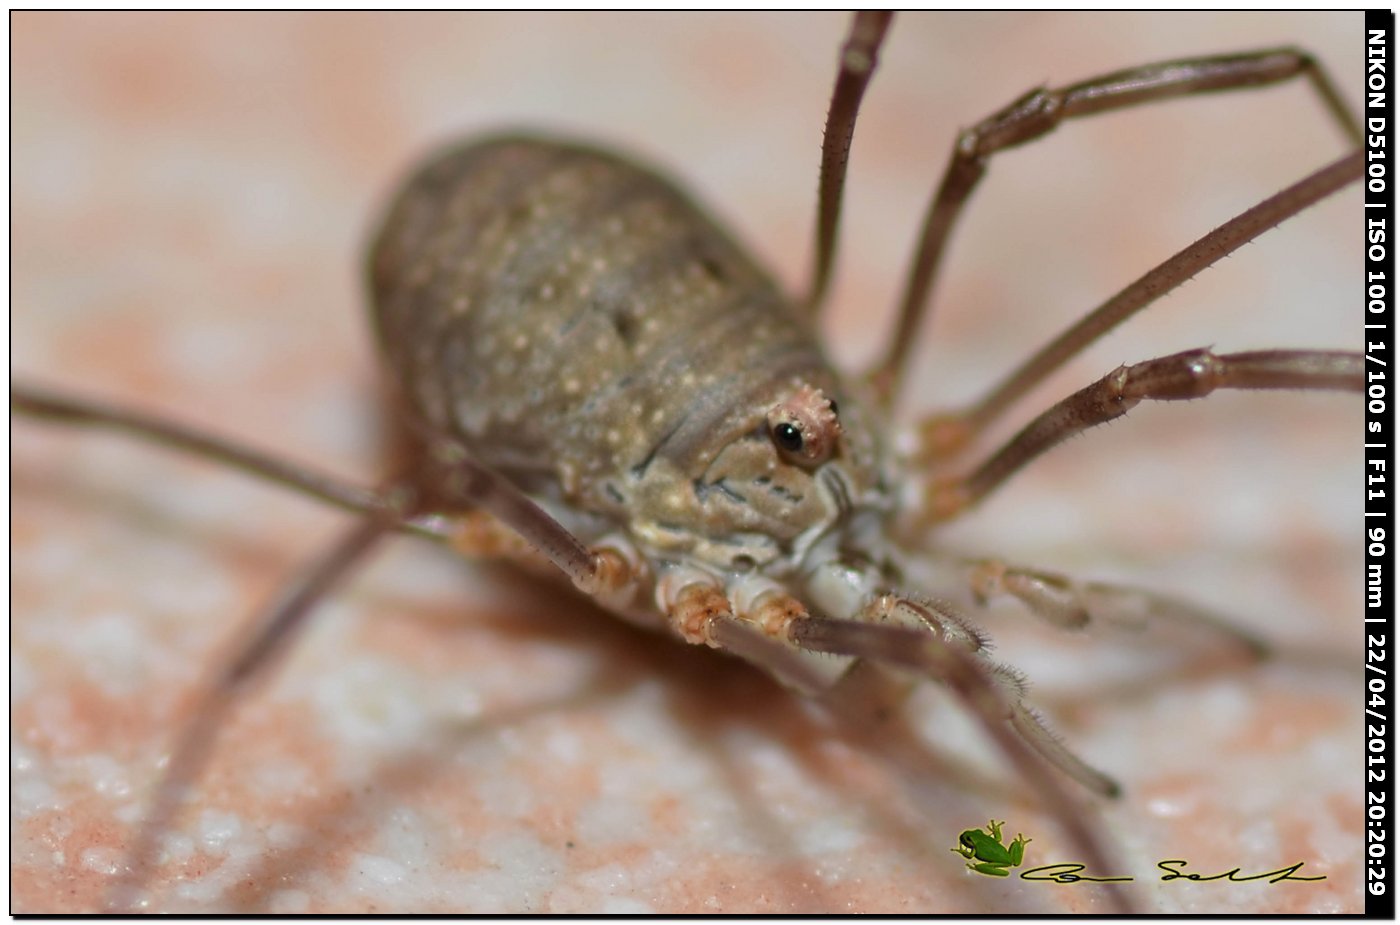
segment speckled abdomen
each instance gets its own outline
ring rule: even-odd
[[[662,457],[680,471],[698,477],[714,453],[750,425],[751,415],[800,380],[835,394],[841,392],[813,337],[770,280],[691,202],[659,176],[599,150],[531,138],[501,137],[461,146],[436,157],[417,173],[396,200],[373,246],[370,269],[376,330],[397,384],[419,424],[462,440],[478,458],[533,491],[625,517],[641,473]]]

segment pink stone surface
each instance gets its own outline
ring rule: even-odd
[[[678,174],[795,288],[807,260],[818,144],[843,16],[17,15],[12,20],[12,363],[15,375],[132,402],[366,481],[380,466],[373,355],[362,313],[358,260],[373,217],[407,167],[436,141],[502,126],[539,126],[627,147]],[[177,911],[883,912],[1094,911],[1103,907],[1091,888],[977,877],[949,850],[959,831],[995,817],[1033,838],[1028,861],[1073,860],[1060,832],[937,690],[913,702],[940,761],[902,768],[831,732],[818,714],[745,665],[628,629],[565,596],[500,578],[403,539],[325,606],[275,679],[242,706],[168,840],[147,908]],[[1182,594],[1277,642],[1278,657],[1258,667],[1215,657],[1199,639],[1103,631],[1064,637],[1007,608],[985,617],[1003,658],[1031,675],[1035,702],[1078,753],[1122,780],[1127,794],[1101,811],[1146,908],[1174,912],[1359,912],[1363,900],[1359,402],[1352,397],[1230,394],[1187,405],[1149,408],[1057,451],[938,538],[942,547]],[[96,910],[206,665],[280,582],[338,529],[338,515],[230,472],[111,437],[12,423],[12,910],[23,913]],[[1298,85],[1168,104],[1079,124],[997,160],[952,249],[909,407],[920,410],[969,398],[1057,329],[1199,234],[1342,153],[1346,146],[1305,87]],[[826,325],[838,360],[859,363],[878,347],[920,211],[956,132],[1030,88],[1155,59],[1293,43],[1316,51],[1360,108],[1361,15],[1043,15],[908,16],[896,23],[855,147],[836,305]],[[1007,422],[1124,363],[1195,346],[1355,348],[1359,342],[1359,191],[1352,189],[1250,245],[1090,351]],[[1303,861],[1314,883],[1156,883],[1153,864],[1185,857],[1193,870],[1261,872]]]

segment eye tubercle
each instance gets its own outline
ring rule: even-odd
[[[832,455],[842,432],[834,401],[827,398],[821,390],[804,385],[793,394],[776,405],[768,412],[767,423],[770,435],[779,451],[788,461],[798,465],[813,466],[822,463]]]

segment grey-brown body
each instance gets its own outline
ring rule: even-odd
[[[371,284],[378,339],[411,417],[430,439],[452,438],[536,498],[568,513],[575,531],[623,530],[647,557],[680,556],[725,571],[764,567],[776,573],[801,556],[793,543],[835,526],[857,506],[888,508],[881,453],[855,397],[826,360],[808,323],[724,232],[667,181],[614,155],[580,146],[522,137],[501,137],[454,148],[432,160],[412,178],[391,209],[371,254]],[[830,460],[785,460],[769,434],[768,411],[802,389],[817,390],[841,409],[840,447]]]

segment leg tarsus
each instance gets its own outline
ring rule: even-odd
[[[735,615],[717,586],[696,582],[673,585],[673,592],[661,595],[674,623],[684,614],[687,599],[714,598],[690,636],[761,664],[781,678],[799,677],[798,688],[819,693],[836,679],[821,679],[788,648],[851,657],[857,670],[864,662],[901,669],[944,683],[962,700],[1024,780],[1038,792],[1044,804],[1095,869],[1109,870],[1108,857],[1091,826],[1085,823],[1086,810],[1043,770],[1047,763],[1101,796],[1114,797],[1121,791],[1115,781],[1076,758],[1021,702],[1026,687],[1018,674],[983,657],[984,639],[964,632],[965,621],[948,619],[951,608],[937,606],[936,611],[897,595],[877,595],[854,621],[811,617],[798,601],[784,594],[758,594],[749,613]],[[1105,887],[1121,912],[1133,909],[1127,893],[1115,885]],[[837,713],[850,716],[849,704],[837,704]],[[773,618],[750,622],[764,613]]]
[[[1090,620],[1090,613],[1070,581],[1065,577],[1027,569],[1009,567],[999,560],[987,559],[975,562],[969,578],[969,584],[975,601],[983,606],[998,595],[1008,595],[1017,599],[1030,611],[1048,622],[1061,628],[1073,629],[1085,626]]]
[[[1252,658],[1261,659],[1268,655],[1268,645],[1262,639],[1205,610],[1175,597],[1142,589],[1095,581],[1081,582],[1061,574],[1012,566],[995,559],[969,560],[968,582],[974,599],[981,606],[1000,596],[1012,596],[1035,615],[1062,629],[1081,629],[1092,623],[1109,624],[1140,631],[1153,623],[1183,625],[1196,630],[1203,630],[1249,653]]]
[[[1020,776],[1034,790],[1053,817],[1057,819],[1090,869],[1105,871],[1113,869],[1096,828],[1088,823],[1092,812],[1069,794],[1055,775],[1042,773],[1047,760],[1097,793],[1116,794],[1117,784],[1095,771],[1081,778],[1077,771],[1084,764],[1075,759],[1066,766],[1055,760],[1059,754],[1069,754],[1019,703],[1014,701],[987,670],[983,659],[957,645],[950,645],[926,630],[845,620],[811,618],[792,622],[789,640],[799,648],[872,660],[919,673],[942,682],[965,704]],[[1107,882],[1104,886],[1120,914],[1131,912],[1134,907],[1127,889]]]
[[[1040,757],[1093,792],[1106,798],[1118,798],[1123,790],[1116,780],[1079,759],[1044,723],[1036,714],[1019,701],[1011,704],[1010,723],[1031,746]]]
[[[919,672],[956,688],[959,683],[968,685],[980,698],[990,689],[994,693],[985,699],[998,703],[997,711],[978,710],[980,716],[994,725],[993,717],[1008,721],[1041,758],[1091,790],[1105,796],[1117,796],[1119,788],[1115,781],[1073,756],[1021,702],[1027,691],[1024,679],[1012,669],[979,656],[980,650],[971,648],[963,640],[942,634],[935,635],[908,626],[883,622],[881,615],[890,609],[890,601],[900,599],[895,595],[878,595],[854,620],[806,619],[794,621],[789,627],[789,639],[800,647],[866,658]],[[985,701],[977,704],[979,708],[987,706]],[[893,650],[904,647],[897,655]],[[835,648],[819,648],[829,644]]]
[[[1169,401],[1199,399],[1221,388],[1254,390],[1287,389],[1360,391],[1364,390],[1363,359],[1360,353],[1321,351],[1262,351],[1217,355],[1207,349],[1195,349],[1119,368],[1043,412],[993,455],[965,477],[933,480],[926,491],[924,518],[927,523],[949,518],[978,503],[1033,459],[1072,436],[1123,415],[1144,400]]]
[[[1209,611],[1170,595],[1101,582],[1086,582],[1078,587],[1090,611],[1106,623],[1113,623],[1129,629],[1142,629],[1154,623],[1180,625],[1195,630],[1203,630],[1241,650],[1254,660],[1262,660],[1270,656],[1270,644],[1262,638]]]

